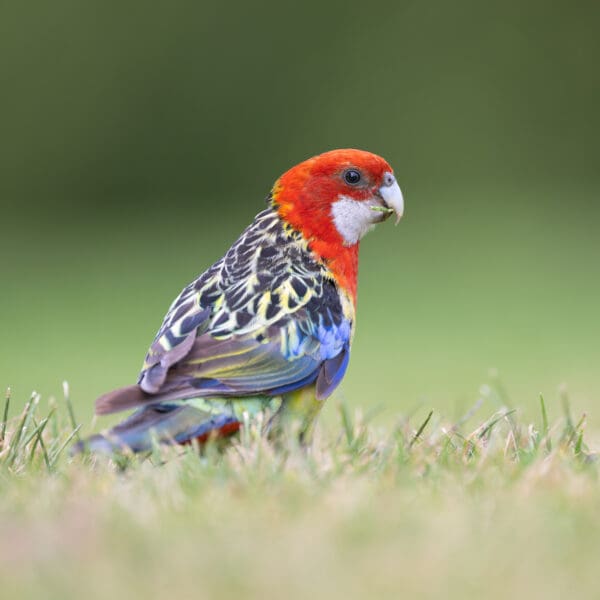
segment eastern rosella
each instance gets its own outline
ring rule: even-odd
[[[395,212],[398,221],[403,213],[403,197],[390,165],[382,158],[366,151],[347,149],[327,152],[302,162],[282,175],[275,183],[267,199],[267,206],[219,261],[184,288],[172,304],[148,352],[137,384],[107,393],[95,401],[98,415],[136,408],[136,412],[114,428],[85,442],[90,450],[110,452],[121,449],[144,451],[150,449],[154,440],[164,443],[202,442],[214,436],[227,436],[239,431],[245,413],[269,412],[271,429],[291,420],[297,422],[301,438],[307,442],[320,408],[341,381],[347,369],[355,323],[359,242],[363,235]]]

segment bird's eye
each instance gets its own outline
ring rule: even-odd
[[[354,185],[358,184],[361,180],[361,175],[359,171],[355,169],[350,169],[344,172],[344,180],[350,185]]]

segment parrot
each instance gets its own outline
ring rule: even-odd
[[[324,401],[336,390],[347,370],[355,327],[359,249],[361,237],[394,214],[398,223],[404,212],[404,199],[393,170],[386,160],[371,152],[355,149],[336,149],[311,157],[288,170],[276,180],[267,197],[267,208],[258,213],[225,255],[184,288],[171,305],[147,353],[137,383],[105,394],[96,399],[95,409],[98,415],[134,410],[132,414],[112,428],[78,443],[73,450],[110,454],[127,451],[135,453],[151,451],[154,444],[202,444],[213,439],[227,440],[258,414],[269,415],[265,428],[270,432],[284,431],[293,423],[301,444],[309,444]]]

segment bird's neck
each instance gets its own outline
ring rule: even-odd
[[[320,239],[308,239],[308,244],[311,249],[326,266],[333,276],[338,286],[347,292],[355,305],[356,305],[358,265],[359,244],[357,243],[351,246],[346,246]]]
[[[317,259],[330,272],[338,287],[347,293],[354,305],[356,304],[359,246],[359,242],[348,246],[332,223],[329,206],[314,206],[309,210],[305,209],[306,204],[300,204],[288,201],[277,186],[271,196],[272,209],[276,211],[281,219],[301,234],[307,245]]]

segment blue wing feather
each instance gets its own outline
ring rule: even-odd
[[[194,345],[185,359],[171,368],[159,393],[160,399],[179,399],[198,395],[209,396],[239,397],[260,393],[278,395],[294,391],[317,381],[317,393],[320,398],[326,398],[338,386],[348,366],[351,331],[349,323],[343,320],[339,325],[332,324],[327,328],[322,325],[309,328],[312,333],[305,333],[294,324],[291,328],[293,332],[293,344],[286,337],[291,327],[270,327],[268,337],[260,342],[248,335],[234,336],[227,340],[216,339],[207,333],[197,338]]]
[[[328,397],[340,383],[346,371],[349,362],[350,352],[349,345],[346,345],[342,351],[334,357],[324,361],[318,376],[316,383],[316,397],[320,400]]]

